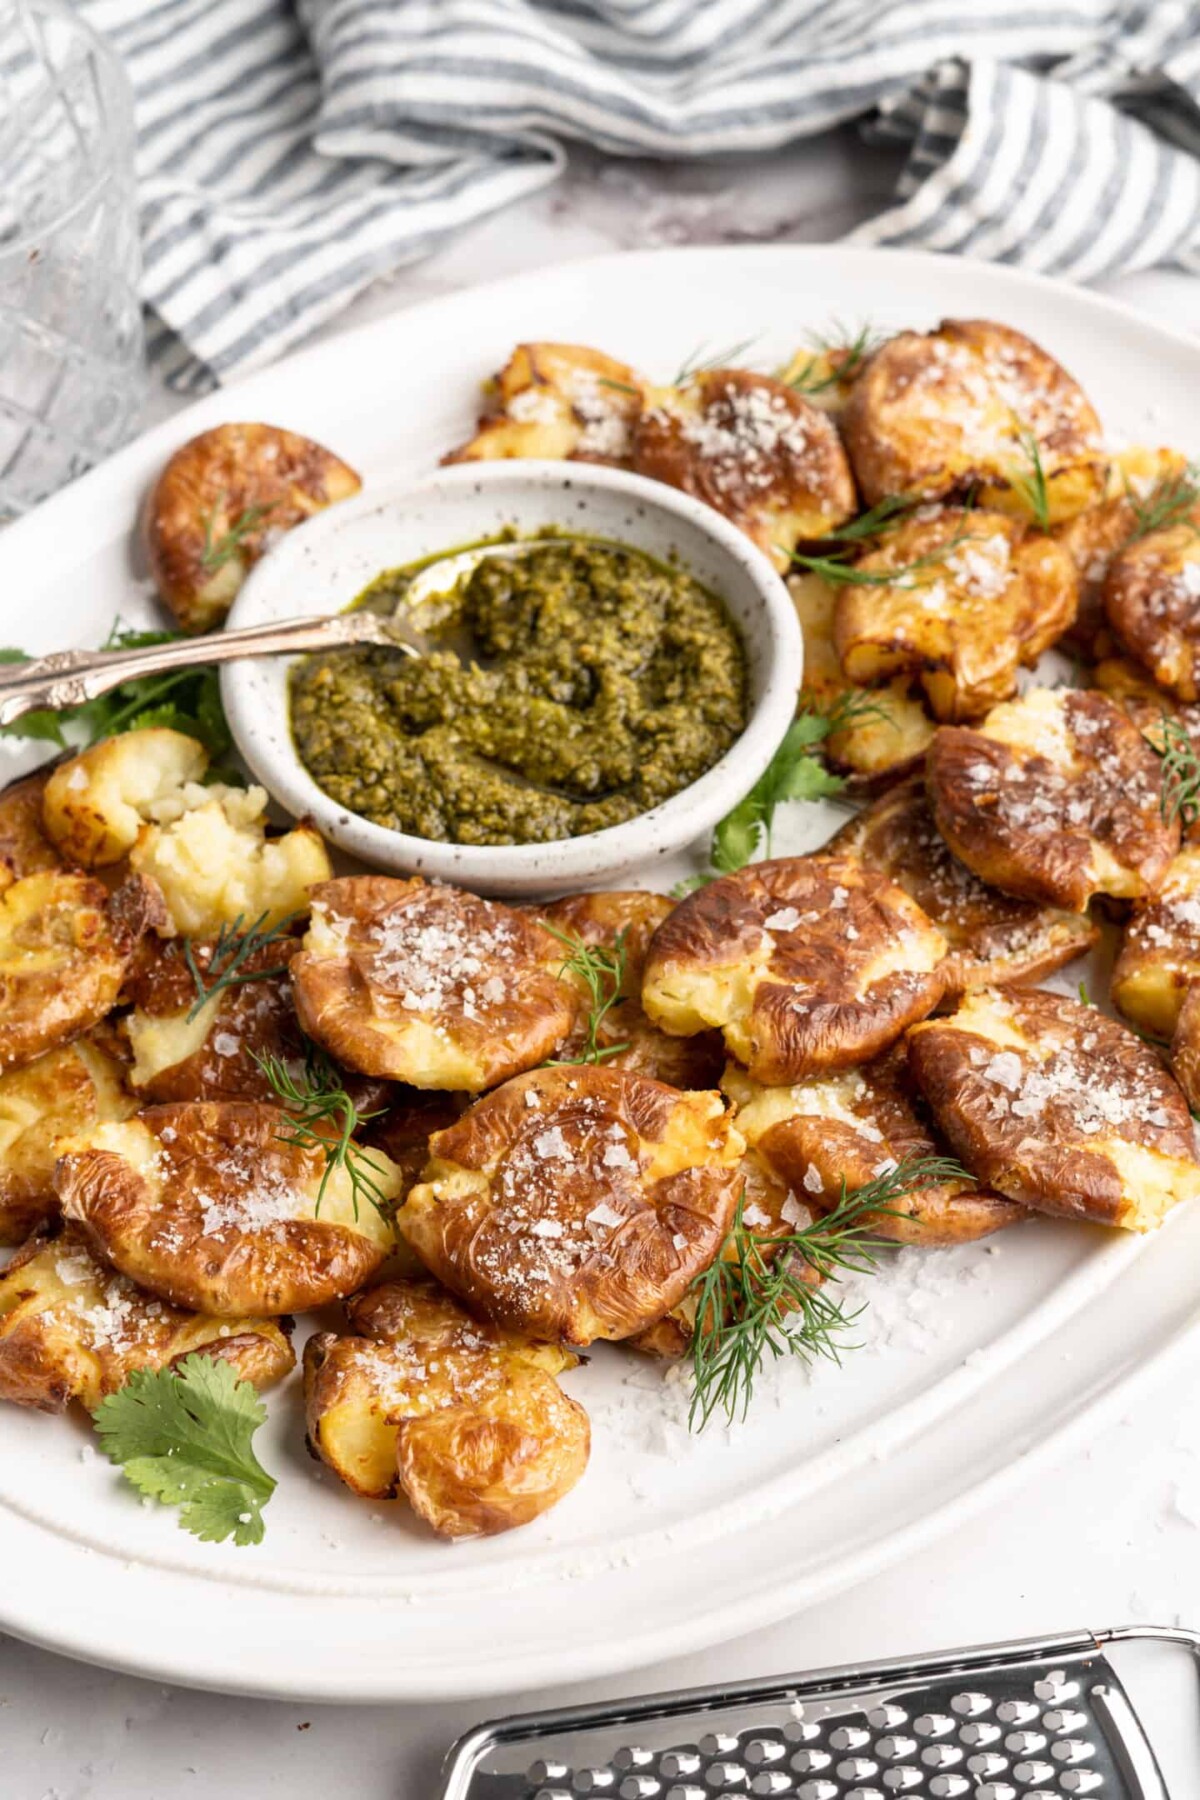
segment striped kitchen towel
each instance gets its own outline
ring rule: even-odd
[[[1169,261],[1200,269],[1200,5],[1190,0],[906,0],[188,0],[75,0],[125,58],[137,96],[146,300],[160,322],[151,342],[173,385],[191,389],[263,364],[332,315],[372,280],[421,258],[467,224],[557,178],[569,139],[618,155],[689,158],[767,149],[857,117],[874,138],[908,147],[895,204],[853,234],[859,241],[927,247],[1002,260],[1083,280]]]

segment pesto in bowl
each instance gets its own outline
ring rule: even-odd
[[[461,580],[435,620],[421,619],[422,630],[448,647],[420,660],[374,646],[327,652],[298,663],[290,680],[291,725],[297,754],[317,785],[334,801],[373,824],[429,840],[468,845],[538,844],[584,835],[633,819],[674,796],[713,767],[745,729],[749,710],[746,662],[741,638],[721,599],[686,573],[629,546],[603,539],[573,539],[543,544],[515,560],[486,559]],[[421,563],[380,574],[355,604],[391,615]]]

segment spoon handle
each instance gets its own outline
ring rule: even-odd
[[[7,668],[0,677],[0,725],[9,725],[31,710],[72,708],[105,693],[128,680],[244,658],[288,654],[365,643],[384,645],[415,657],[421,652],[401,639],[378,615],[353,611],[317,620],[300,618],[124,650],[104,651],[65,650]]]

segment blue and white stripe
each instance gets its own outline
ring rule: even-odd
[[[146,298],[160,323],[151,345],[177,387],[227,378],[267,361],[331,316],[369,282],[427,254],[454,231],[557,178],[568,139],[620,155],[687,157],[764,150],[858,117],[876,139],[908,146],[894,205],[856,231],[858,241],[928,247],[1010,262],[1083,280],[1169,261],[1200,269],[1200,5],[1188,0],[1014,0],[996,12],[974,0],[294,0],[77,0],[126,59],[137,98]]]

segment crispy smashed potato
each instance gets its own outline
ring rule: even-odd
[[[0,1244],[19,1244],[58,1211],[52,1180],[61,1139],[104,1120],[122,1120],[133,1114],[138,1104],[124,1086],[121,1067],[98,1043],[85,1036],[0,1075]]]
[[[1187,988],[1180,1008],[1170,1047],[1169,1059],[1172,1070],[1184,1093],[1194,1118],[1200,1116],[1200,983]]]
[[[55,1184],[65,1216],[78,1221],[103,1257],[140,1285],[172,1303],[222,1317],[251,1312],[275,1316],[310,1309],[350,1293],[376,1274],[392,1242],[392,1229],[366,1195],[355,1194],[345,1165],[332,1166],[322,1194],[325,1150],[294,1141],[294,1128],[283,1111],[262,1103],[204,1102],[150,1107],[126,1123],[102,1123],[62,1143]],[[395,1197],[400,1179],[383,1153],[370,1151],[370,1175],[385,1201]]]
[[[295,1364],[285,1322],[251,1317],[220,1320],[181,1311],[144,1292],[98,1259],[81,1228],[69,1225],[54,1237],[31,1239],[0,1275],[0,1399],[50,1412],[60,1412],[74,1399],[93,1411],[105,1396],[119,1389],[136,1368],[162,1368],[196,1352],[230,1362],[239,1377],[262,1387],[282,1378]]]
[[[441,1535],[454,1538],[489,1535],[530,1522],[568,1493],[586,1468],[591,1434],[584,1410],[561,1391],[552,1376],[575,1361],[552,1346],[533,1344],[474,1321],[434,1282],[392,1283],[365,1296],[352,1323],[365,1329],[361,1337],[339,1337],[324,1332],[309,1340],[305,1353],[306,1420],[310,1448],[357,1494],[380,1500],[402,1493],[420,1516]]]
[[[1104,604],[1108,620],[1122,647],[1149,671],[1157,684],[1183,702],[1200,701],[1200,507],[1196,505],[1184,521],[1137,537],[1115,555],[1104,582]]]
[[[755,864],[697,890],[678,906],[652,938],[645,970],[642,1005],[667,1032],[686,1034],[718,1026],[732,1055],[761,1083],[791,1083],[819,1071],[851,1066],[885,1049],[912,1022],[926,1016],[942,998],[947,940],[903,889],[858,861],[823,856],[782,859]]]
[[[947,939],[951,949],[943,964],[947,999],[974,987],[1034,981],[1088,951],[1098,939],[1100,929],[1087,917],[1013,898],[985,884],[954,856],[934,823],[923,779],[914,776],[895,785],[847,823],[825,847],[832,854],[854,857],[890,878],[913,898]]]
[[[485,403],[474,438],[442,458],[446,463],[511,458],[566,459],[628,467],[631,455],[633,426],[641,407],[645,381],[632,368],[598,351],[583,346],[538,342],[521,344],[485,390]]]
[[[1172,1037],[1187,988],[1200,981],[1200,846],[1188,845],[1174,858],[1156,895],[1136,906],[1125,926],[1111,981],[1111,998],[1118,1009],[1139,1028],[1164,1040]]]
[[[451,887],[378,875],[332,880],[313,891],[311,921],[302,953],[290,965],[297,1010],[305,1031],[348,1068],[422,1088],[480,1091],[548,1058],[573,1025],[580,1002],[576,987],[559,977],[564,949],[533,917]]]
[[[44,796],[48,778],[47,771],[40,770],[10,784],[0,792],[0,887],[33,874],[62,867],[62,857],[46,830],[44,818]]]
[[[160,896],[136,877],[112,894],[94,877],[62,871],[44,871],[17,881],[0,894],[0,1070],[26,1063],[97,1025],[114,1005],[143,931],[163,918]]]
[[[686,1038],[670,1037],[647,1019],[640,1000],[646,952],[653,933],[676,903],[660,894],[633,890],[580,894],[559,900],[539,911],[544,922],[568,939],[615,954],[619,938],[622,944],[624,973],[618,1001],[606,1012],[595,1032],[596,1046],[607,1067],[626,1069],[683,1089],[715,1087],[725,1064],[724,1046],[717,1032]],[[582,1016],[556,1052],[556,1061],[577,1061],[587,1049],[587,1016]],[[569,945],[563,945],[562,955],[571,956]]]
[[[47,779],[44,800],[45,828],[60,854],[86,869],[112,865],[129,854],[147,823],[177,818],[186,808],[211,800],[214,790],[201,786],[210,759],[200,741],[169,728],[147,728],[106,739],[59,764]]]
[[[789,1086],[763,1087],[735,1065],[729,1065],[722,1086],[735,1108],[735,1121],[749,1146],[796,1203],[825,1213],[838,1205],[843,1189],[851,1196],[904,1161],[945,1154],[930,1127],[908,1071],[905,1048],[899,1044],[859,1070],[839,1071]],[[933,1248],[973,1241],[1021,1220],[1026,1210],[999,1195],[960,1179],[915,1188],[891,1202],[887,1210],[863,1215],[872,1235],[895,1242]]]
[[[1054,527],[1052,535],[1070,557],[1076,569],[1079,601],[1075,620],[1065,640],[1090,658],[1109,650],[1111,637],[1104,606],[1104,586],[1112,561],[1138,527],[1137,508],[1151,501],[1156,489],[1185,475],[1188,460],[1176,450],[1134,447],[1118,453],[1111,462],[1104,496],[1099,503]]]
[[[1076,578],[1068,555],[1047,536],[1028,533],[1022,523],[999,512],[942,506],[929,515],[925,508],[901,521],[855,567],[874,578],[898,571],[894,583],[849,585],[837,596],[835,641],[845,675],[856,683],[874,686],[905,672],[917,672],[936,718],[948,721],[974,720],[1016,691],[1019,667],[1029,667],[1070,625],[1076,606]]]
[[[952,851],[982,880],[1016,896],[1082,913],[1095,894],[1138,900],[1158,890],[1179,841],[1179,824],[1162,818],[1160,761],[1118,704],[1098,692],[1035,688],[1018,700],[995,707],[979,728],[942,727],[936,735],[928,757],[928,784],[935,820]]]
[[[1156,1227],[1175,1204],[1200,1192],[1187,1100],[1154,1051],[1120,1023],[1074,1000],[1042,990],[1010,989],[971,993],[953,1015],[916,1026],[909,1036],[910,1064],[937,1123],[967,1167],[983,1182],[1035,1210],[1141,1231]]]
[[[904,773],[922,762],[936,728],[910,676],[902,675],[875,689],[855,687],[846,680],[834,641],[834,623],[838,596],[816,573],[789,576],[788,585],[800,621],[804,646],[802,701],[825,713],[840,705],[846,712],[845,723],[829,734],[823,747],[829,762],[859,785],[868,786]]]
[[[933,333],[901,332],[872,353],[855,382],[844,414],[843,431],[858,485],[868,507],[892,495],[946,496],[982,482],[981,502],[1029,519],[1034,516],[1020,486],[1036,478],[1031,441],[1035,441],[1044,478],[1046,508],[1051,525],[1085,509],[1103,496],[1107,466],[1099,419],[1080,387],[1053,358],[1020,332],[991,321],[945,320]]]
[[[278,536],[324,507],[359,492],[362,483],[356,472],[313,439],[261,423],[226,423],[197,435],[172,455],[148,496],[144,525],[151,570],[164,603],[185,631],[200,632],[218,625],[228,611],[247,574]]]
[[[539,1070],[516,1079],[480,1100],[458,1123],[433,1138],[429,1166],[397,1216],[397,1229],[434,1273],[479,1315],[536,1337],[576,1344],[629,1337],[670,1310],[712,1258],[728,1229],[736,1201],[742,1143],[715,1092],[683,1093],[643,1076],[593,1066]]]
[[[680,386],[650,390],[634,428],[633,466],[639,473],[667,483],[712,506],[748,534],[781,571],[788,567],[792,550],[803,540],[820,538],[853,515],[857,504],[853,480],[838,433],[829,418],[780,381],[739,368],[699,372]]]

